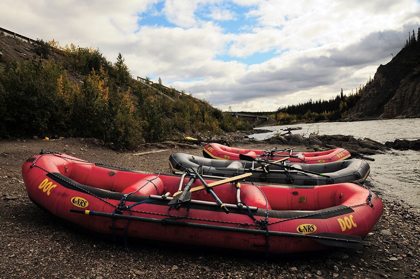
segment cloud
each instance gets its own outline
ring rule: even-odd
[[[195,19],[194,13],[196,9],[199,2],[201,1],[194,0],[188,1],[190,0],[169,0],[165,2],[164,12],[168,20],[173,23],[180,27],[187,28],[191,28],[197,25],[196,17]]]
[[[211,8],[211,12],[208,16],[212,19],[218,21],[234,20],[236,18],[236,14],[226,9],[218,7],[213,7]]]
[[[228,105],[237,104],[243,105],[255,101],[254,107],[258,107],[258,104],[263,104],[259,110],[266,108],[276,109],[281,99],[288,95],[295,93],[303,100],[305,95],[308,101],[312,94],[312,99],[320,99],[323,95],[325,100],[338,95],[342,87],[349,93],[367,81],[369,77],[369,72],[372,77],[377,67],[382,63],[386,63],[392,58],[391,53],[396,53],[402,48],[405,34],[395,31],[372,33],[356,42],[341,49],[337,48],[318,50],[309,50],[284,54],[265,63],[251,66],[236,79],[224,84],[224,87],[199,81],[194,84],[187,85],[187,91],[202,92],[200,96],[207,96],[207,100],[214,105],[227,109]],[[264,104],[257,100],[273,100],[272,104]],[[358,71],[364,75],[355,75]],[[370,70],[367,72],[362,70],[366,68]],[[208,88],[213,90],[209,93]],[[236,92],[234,95],[229,92]]]
[[[122,53],[133,76],[161,77],[163,83],[207,100],[212,104],[223,109],[233,106],[239,110],[272,110],[285,105],[320,98],[327,99],[339,93],[341,88],[348,92],[366,82],[380,64],[386,64],[402,48],[410,30],[418,28],[420,21],[420,4],[419,0],[383,1],[332,1],[310,0],[279,1],[275,0],[236,0],[232,1],[214,0],[130,0],[122,2],[108,1],[41,1],[5,0],[0,3],[0,26],[29,37],[57,41],[62,45],[73,43],[80,46],[97,48],[111,61],[115,61],[118,53]]]

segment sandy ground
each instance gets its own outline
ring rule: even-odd
[[[111,240],[99,239],[63,225],[55,218],[39,209],[28,199],[21,173],[21,166],[26,159],[42,150],[59,151],[87,160],[132,169],[157,172],[169,172],[168,158],[171,153],[184,152],[198,155],[202,155],[202,148],[187,149],[174,146],[161,148],[159,152],[147,155],[137,155],[133,152],[121,153],[96,144],[92,140],[74,139],[66,139],[58,141],[30,140],[0,140],[0,147],[0,271],[0,278],[189,278],[360,278],[420,278],[420,262],[418,250],[420,246],[419,235],[418,209],[409,207],[404,201],[397,198],[382,196],[380,190],[374,185],[370,185],[374,191],[380,195],[384,202],[384,214],[372,231],[365,239],[366,243],[365,248],[360,251],[337,249],[313,253],[270,257],[268,259],[260,255],[246,255],[242,252],[189,247],[185,245],[179,246],[158,245],[150,242],[129,243],[130,252],[127,251],[122,243],[115,243]],[[272,146],[254,144],[253,147],[271,148]],[[157,150],[155,146],[138,152]]]

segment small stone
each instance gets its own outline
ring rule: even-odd
[[[320,276],[322,275],[322,272],[319,270],[317,270],[316,273],[319,277]]]
[[[390,230],[384,229],[385,230],[381,230],[381,234],[387,236],[392,236],[392,234]]]
[[[290,267],[290,270],[296,272],[298,270],[297,267]]]
[[[171,269],[173,271],[178,269],[178,266],[177,265],[173,265]]]
[[[391,261],[397,261],[399,260],[395,257],[392,257],[388,259]]]
[[[135,269],[135,270],[132,271],[137,275],[140,275],[141,276],[146,274],[146,272]]]
[[[342,252],[341,252],[337,254],[337,257],[342,260],[345,260],[349,258],[349,257],[346,253]]]

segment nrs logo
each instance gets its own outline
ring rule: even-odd
[[[297,227],[297,231],[302,234],[309,234],[314,233],[317,229],[316,225],[312,224],[302,224]]]
[[[341,228],[343,232],[348,229],[351,229],[357,227],[357,225],[354,221],[353,219],[353,215],[348,216],[350,217],[338,218],[337,221],[338,221]]]
[[[79,197],[74,197],[71,199],[71,203],[76,206],[80,208],[84,208],[88,207],[89,203],[86,199]]]

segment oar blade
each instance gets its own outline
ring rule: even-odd
[[[315,238],[316,237],[312,238],[319,243],[329,246],[336,247],[351,249],[359,250],[363,249],[364,245],[362,237],[350,235],[345,235],[330,233],[319,233],[321,234],[311,235],[314,236],[318,236]]]
[[[180,205],[187,202],[191,201],[191,191],[190,193],[189,191],[184,194],[186,195],[178,195],[173,198],[168,204],[169,205]]]

